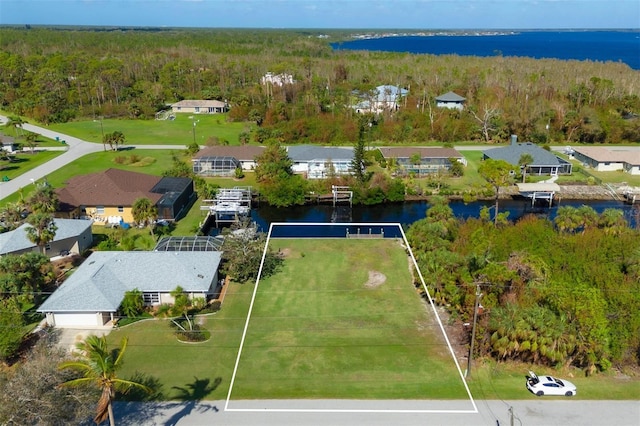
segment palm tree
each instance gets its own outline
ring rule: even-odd
[[[52,215],[44,212],[35,212],[27,217],[27,223],[32,226],[26,228],[27,238],[40,248],[43,254],[46,254],[46,245],[54,239],[57,229]]]
[[[29,196],[26,201],[26,204],[32,212],[53,213],[57,210],[59,201],[53,187],[45,182],[37,185],[35,190]]]
[[[8,127],[13,127],[14,129],[15,136],[18,137],[18,128],[20,129],[20,133],[22,136],[22,127],[25,122],[21,117],[17,116],[11,116],[7,122],[6,125]]]
[[[133,388],[141,389],[148,393],[152,390],[145,385],[132,381],[118,378],[116,374],[123,364],[122,359],[127,347],[128,339],[123,338],[118,348],[109,350],[106,338],[92,335],[76,345],[80,356],[75,360],[59,363],[59,369],[72,369],[81,373],[82,377],[70,380],[61,385],[70,386],[94,385],[102,391],[96,410],[94,421],[98,424],[108,419],[111,426],[115,426],[112,404],[116,391],[126,393]]]
[[[27,146],[31,149],[31,154],[35,153],[35,148],[37,145],[37,140],[38,136],[36,133],[28,132],[25,137],[26,142]]]
[[[133,218],[135,222],[144,226],[148,225],[152,236],[154,236],[153,228],[155,219],[157,218],[157,210],[150,199],[144,197],[138,199],[134,201],[132,208],[132,212]]]
[[[524,153],[520,156],[518,164],[520,165],[522,171],[523,181],[521,182],[525,183],[526,179],[527,168],[534,160],[532,155],[528,153]]]

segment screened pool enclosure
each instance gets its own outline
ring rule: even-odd
[[[231,156],[206,156],[194,159],[193,160],[193,171],[196,175],[207,176],[233,176],[237,168],[241,168],[241,164],[239,160]]]

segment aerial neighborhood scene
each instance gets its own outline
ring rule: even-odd
[[[402,2],[245,1],[112,2],[5,0],[0,9],[0,425],[122,424],[133,425],[525,425],[637,425],[640,418],[640,35],[638,2],[593,0],[585,9],[570,1],[544,2],[497,0],[477,8],[462,2]]]

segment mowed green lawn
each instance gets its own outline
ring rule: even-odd
[[[118,130],[125,135],[126,141],[125,145],[187,145],[193,143],[195,134],[195,142],[204,146],[210,137],[216,137],[220,140],[227,140],[230,145],[240,145],[239,136],[242,131],[250,129],[253,124],[244,122],[227,122],[227,114],[189,114],[181,113],[175,115],[175,120],[139,120],[111,119],[80,121],[53,124],[49,125],[49,129],[74,136],[88,141],[102,143],[102,133],[110,133]]]
[[[271,247],[285,254],[284,270],[260,282],[230,399],[265,398],[403,399],[467,399],[467,393],[433,314],[412,285],[407,256],[396,240],[275,239],[270,242]]]

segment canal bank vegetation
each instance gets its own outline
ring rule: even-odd
[[[431,295],[436,303],[446,308],[454,325],[465,329],[469,336],[478,294],[479,300],[474,356],[504,362],[519,362],[557,368],[580,368],[588,375],[614,368],[627,372],[637,372],[640,359],[640,232],[630,228],[619,211],[608,210],[599,215],[589,207],[576,208],[564,207],[553,222],[533,216],[526,217],[514,223],[503,221],[494,226],[487,213],[478,219],[456,220],[444,199],[428,210],[426,218],[412,224],[408,229],[407,236]]]

